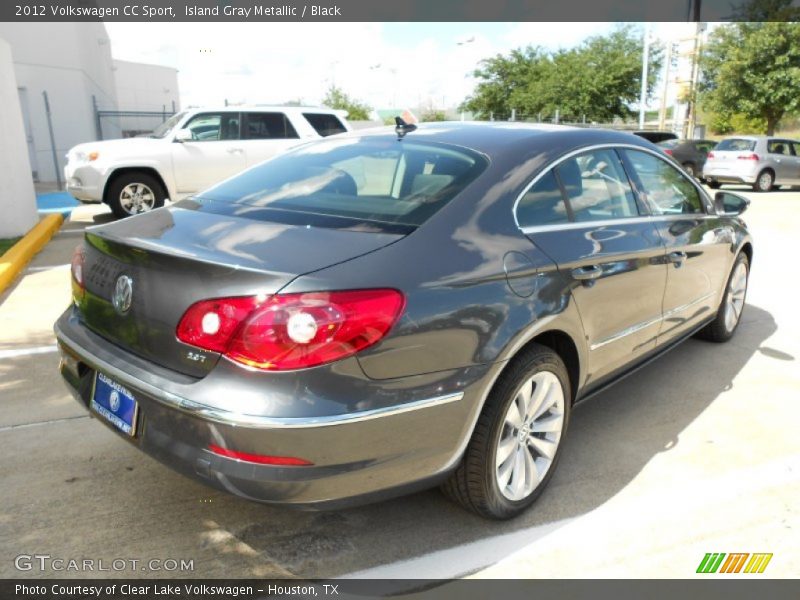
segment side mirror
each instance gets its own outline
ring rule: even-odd
[[[181,129],[176,132],[174,139],[174,141],[179,143],[183,143],[187,141],[191,141],[193,139],[193,135],[191,130],[187,128]]]
[[[717,214],[723,215],[734,216],[742,214],[749,207],[750,200],[738,194],[725,191],[718,191],[715,195],[715,207]]]

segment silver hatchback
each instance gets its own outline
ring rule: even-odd
[[[765,192],[780,186],[791,186],[800,185],[800,141],[768,136],[738,136],[723,139],[708,155],[703,171],[703,177],[711,188],[716,189],[725,183],[751,185],[755,191]]]

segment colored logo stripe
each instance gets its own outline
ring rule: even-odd
[[[744,573],[763,573],[771,559],[773,555],[772,553],[763,553],[759,554],[753,554],[745,569]]]
[[[771,559],[773,555],[772,553],[757,553],[753,554],[745,553],[706,553],[697,569],[697,573],[741,573],[744,566],[744,573],[763,573]]]
[[[697,570],[697,573],[716,573],[726,553],[706,553]]]

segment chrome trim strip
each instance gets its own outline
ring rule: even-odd
[[[686,304],[673,308],[659,316],[637,324],[623,330],[596,343],[590,345],[590,350],[594,350],[621,339],[648,327],[661,322],[673,315],[681,312],[715,295],[714,291],[709,293]]]
[[[564,161],[572,157],[592,150],[603,149],[627,148],[649,153],[673,167],[677,167],[663,155],[646,147],[634,144],[616,143],[609,143],[587,146],[574,150],[560,157],[556,161],[552,162],[529,182],[517,197],[512,208],[512,216],[517,227],[522,231],[527,234],[529,230],[547,227],[549,231],[565,228],[569,225],[591,226],[600,224],[607,224],[613,221],[626,222],[635,222],[634,219],[653,219],[665,216],[669,217],[673,215],[643,215],[639,217],[631,217],[630,219],[587,221],[581,223],[575,222],[546,226],[534,226],[526,228],[521,227],[517,218],[517,207],[523,196],[545,175]],[[683,174],[702,195],[707,201],[711,200],[705,190],[694,180]],[[696,215],[700,217],[717,216],[707,213]],[[681,216],[686,219],[686,214]],[[713,208],[713,202],[709,205]]]
[[[313,428],[349,424],[438,406],[461,400],[465,396],[462,391],[388,407],[343,414],[311,417],[276,417],[242,414],[203,405],[173,393],[166,391],[134,377],[92,354],[82,349],[65,335],[63,331],[56,325],[56,334],[59,345],[95,370],[99,370],[109,375],[121,383],[148,394],[152,399],[165,406],[205,420],[232,426],[246,426],[256,428]]]
[[[572,222],[566,223],[524,227],[519,229],[526,235],[543,232],[580,229],[586,228],[633,224],[640,223],[653,223],[665,221],[696,220],[704,220],[717,216],[706,214],[695,214],[688,213],[684,214],[644,216],[603,220]]]

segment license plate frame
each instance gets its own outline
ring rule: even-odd
[[[139,404],[132,392],[111,377],[97,370],[93,380],[92,392],[90,398],[89,408],[93,413],[112,425],[116,429],[131,438],[136,437],[139,411]]]

